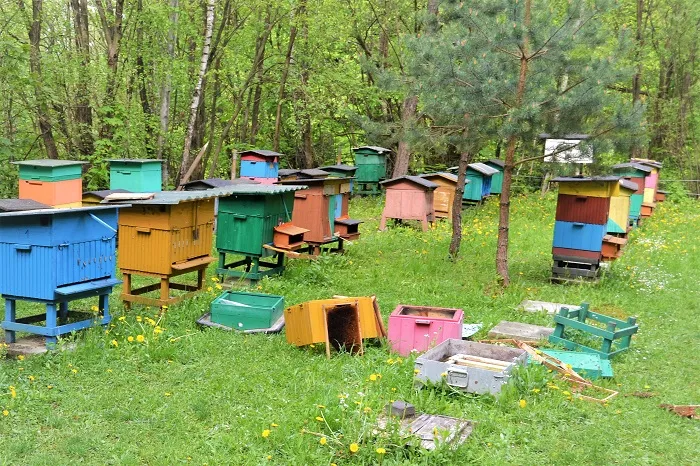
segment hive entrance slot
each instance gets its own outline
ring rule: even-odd
[[[453,319],[455,315],[456,310],[442,309],[438,309],[427,307],[410,306],[406,306],[401,309],[400,314],[401,315],[420,317],[427,317],[447,319]]]
[[[353,354],[362,354],[363,350],[360,326],[358,305],[352,304],[344,304],[325,308],[326,328],[326,352],[329,357],[331,346],[338,351],[342,350],[346,350]]]

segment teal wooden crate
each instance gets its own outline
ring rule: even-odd
[[[285,297],[258,293],[225,291],[211,303],[211,321],[215,323],[239,330],[263,329],[272,327],[283,314]]]
[[[34,180],[48,182],[62,181],[78,179],[82,178],[82,166],[86,162],[62,160],[44,159],[46,160],[37,160],[14,162],[13,163],[19,166],[19,179],[24,180]]]
[[[125,189],[132,192],[158,192],[162,191],[162,161],[153,159],[120,159],[118,160],[110,160],[110,189]]]

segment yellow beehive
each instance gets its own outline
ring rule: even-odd
[[[615,176],[597,179],[593,178],[583,179],[579,182],[568,179],[566,183],[560,183],[559,188],[559,194],[594,197],[610,197],[623,195],[626,190],[620,183],[620,177]]]
[[[649,204],[654,204],[655,189],[652,187],[647,187],[644,189],[643,202]]]
[[[359,321],[359,332],[362,339],[384,337],[385,333],[374,297],[345,297],[333,299],[310,301],[286,308],[284,312],[285,317],[286,337],[288,342],[296,346],[303,346],[311,344],[329,342],[327,315],[340,307],[353,306],[356,310]]]

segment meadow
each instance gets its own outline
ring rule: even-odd
[[[364,220],[361,238],[342,255],[325,256],[314,262],[292,260],[283,276],[261,281],[254,290],[283,295],[287,305],[338,295],[376,295],[385,320],[398,303],[464,308],[465,322],[485,324],[477,339],[502,319],[551,326],[552,317],[515,310],[524,298],[578,304],[586,300],[594,310],[618,317],[637,315],[640,328],[629,351],[613,359],[614,378],[599,383],[621,393],[605,406],[571,397],[571,387],[540,366],[520,371],[500,397],[464,395],[441,387],[414,389],[413,358],[399,358],[382,345],[369,346],[362,357],[340,352],[328,360],[322,345],[300,349],[289,345],[283,335],[249,335],[199,328],[196,323],[221,287],[210,270],[206,292],[161,314],[155,308],[137,307],[126,313],[115,292],[112,297],[113,325],[78,334],[74,349],[18,360],[0,360],[0,464],[209,464],[288,464],[292,465],[397,464],[694,464],[700,456],[700,422],[679,417],[658,407],[660,403],[700,404],[700,285],[697,274],[700,269],[700,212],[695,201],[665,202],[646,223],[634,231],[624,253],[596,284],[558,285],[549,283],[555,196],[519,195],[512,200],[511,253],[511,286],[502,290],[496,278],[494,262],[497,227],[497,200],[464,211],[464,235],[460,257],[454,263],[446,257],[451,225],[443,221],[424,234],[410,224],[377,231],[382,203],[377,199],[352,199],[351,216]],[[455,450],[443,445],[430,453],[401,440],[395,431],[375,432],[375,419],[388,402],[399,399],[415,404],[418,411],[462,417],[476,422],[472,436]],[[649,392],[649,398],[634,397],[635,392]]]

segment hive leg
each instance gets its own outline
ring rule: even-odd
[[[382,231],[386,230],[386,224],[387,218],[383,214],[380,221],[379,230]]]
[[[99,304],[98,306],[103,316],[103,323],[106,324],[110,322],[111,318],[109,308],[109,294],[103,294],[99,296]]]
[[[422,230],[423,232],[427,232],[429,228],[428,222],[427,218],[423,218],[425,219],[421,220]]]
[[[59,317],[60,321],[62,324],[66,322],[68,315],[68,301],[64,301],[59,303]]]
[[[129,295],[131,295],[131,274],[125,273],[123,275],[123,293]],[[131,302],[129,301],[124,301],[124,306],[126,310],[130,310],[131,308]]]
[[[160,279],[160,295],[161,305],[166,304],[169,300],[170,296],[169,285],[169,279],[166,277]]]
[[[5,299],[5,321],[10,322],[15,322],[16,318],[16,301],[13,299]],[[6,343],[15,343],[15,331],[9,330],[5,330],[5,339]]]
[[[206,269],[204,268],[200,268],[197,272],[198,276],[197,277],[197,289],[199,290],[203,289]]]
[[[46,328],[53,330],[57,327],[57,312],[55,303],[46,303]],[[57,340],[57,336],[46,336],[45,340],[48,350],[56,346]]]

